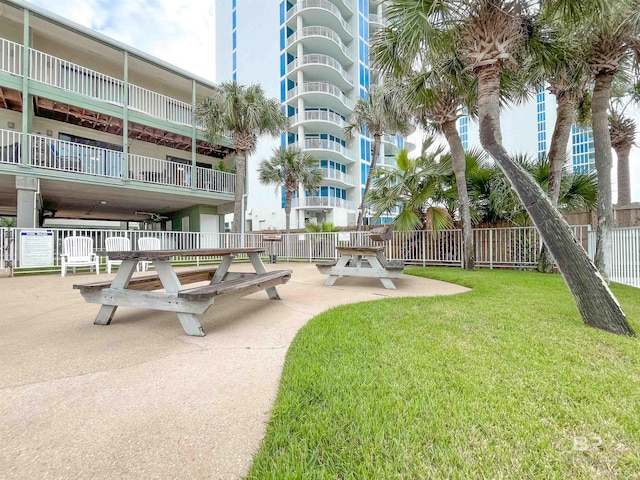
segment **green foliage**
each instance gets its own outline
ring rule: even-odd
[[[306,226],[304,230],[305,232],[316,233],[338,232],[340,229],[334,226],[333,222],[323,222],[320,224],[311,224],[311,223]]]
[[[0,227],[16,227],[17,225],[17,219],[14,217],[0,217]]]
[[[336,307],[312,319],[299,333],[288,351],[280,387],[266,434],[247,479],[314,478],[385,479],[505,478],[512,479],[632,479],[640,472],[640,418],[637,414],[640,362],[639,340],[585,327],[560,276],[517,271],[442,269],[411,269],[412,274],[462,284],[473,289],[462,295],[415,298],[396,298]],[[611,286],[636,330],[640,327],[640,297],[633,287]],[[581,448],[584,437],[591,438],[586,448]]]

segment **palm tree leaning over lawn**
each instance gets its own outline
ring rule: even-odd
[[[288,125],[288,119],[281,110],[280,102],[274,98],[267,98],[262,87],[256,84],[247,86],[234,82],[223,82],[218,86],[213,87],[212,95],[196,106],[195,120],[203,125],[211,142],[219,142],[223,136],[229,136],[236,151],[236,174],[234,196],[234,218],[232,226],[232,232],[237,233],[241,232],[243,217],[242,209],[246,171],[247,156],[255,150],[258,137],[264,134],[276,136],[286,130]]]
[[[609,129],[608,111],[613,80],[616,73],[627,70],[631,64],[637,65],[640,52],[640,0],[608,0],[604,2],[583,2],[587,5],[592,4],[587,15],[582,15],[578,20],[580,31],[584,33],[584,41],[588,61],[593,73],[594,82],[592,106],[592,122],[595,156],[595,164],[598,175],[598,202],[597,206],[598,222],[596,233],[596,242],[595,265],[608,280],[608,271],[611,254],[611,238],[614,221],[612,203],[611,175],[612,163],[612,144]]]
[[[434,206],[451,171],[451,164],[450,159],[445,160],[444,150],[442,146],[435,147],[433,138],[427,138],[423,143],[423,152],[421,156],[415,159],[409,158],[407,150],[402,148],[396,156],[397,169],[378,168],[374,173],[376,177],[367,199],[376,211],[375,218],[379,218],[383,213],[391,213],[398,207],[401,211],[394,217],[393,222],[396,229],[404,231],[413,230],[417,228],[426,229],[441,230],[452,226],[452,220],[445,208]]]
[[[293,196],[298,190],[299,183],[306,191],[316,190],[322,182],[322,173],[317,167],[317,160],[311,155],[303,152],[292,146],[287,148],[281,147],[275,150],[272,158],[268,160],[262,160],[258,166],[259,181],[266,185],[275,185],[277,189],[283,188],[285,195],[286,233],[290,234],[290,224],[291,202]]]
[[[386,134],[397,134],[406,135],[411,132],[410,119],[409,113],[400,94],[400,90],[391,85],[382,85],[370,88],[367,98],[360,98],[356,101],[350,121],[344,130],[348,139],[353,138],[355,131],[364,134],[367,130],[374,140],[372,155],[357,219],[357,230],[363,229],[366,199],[372,180],[372,172],[376,167],[377,159],[379,155],[382,136]]]
[[[523,167],[510,156],[502,144],[502,134],[500,126],[501,73],[512,66],[518,67],[519,56],[528,39],[529,23],[534,13],[531,2],[524,0],[390,0],[387,10],[390,28],[402,29],[405,40],[402,47],[405,55],[414,58],[424,41],[429,42],[433,56],[451,47],[451,37],[460,39],[454,46],[460,50],[463,59],[478,79],[478,113],[481,144],[497,163],[518,195],[557,263],[586,325],[621,334],[634,335],[621,308],[606,283],[575,238],[562,216]]]

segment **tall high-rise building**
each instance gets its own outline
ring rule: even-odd
[[[260,185],[256,172],[259,161],[270,157],[277,146],[294,145],[316,157],[323,176],[323,184],[317,192],[299,192],[294,199],[291,220],[291,228],[302,228],[309,223],[331,222],[338,226],[355,226],[362,194],[371,161],[372,139],[364,133],[350,140],[343,134],[356,100],[366,96],[368,89],[381,80],[369,63],[369,43],[371,32],[383,26],[383,5],[381,0],[232,0],[216,2],[217,81],[235,80],[243,84],[260,83],[269,96],[280,98],[290,121],[289,133],[274,141],[261,140],[255,153],[249,157],[248,169],[247,230],[258,230],[284,227],[284,197],[282,191]],[[394,155],[405,143],[401,137],[385,136],[377,165],[395,166]],[[365,212],[370,221],[373,212]]]

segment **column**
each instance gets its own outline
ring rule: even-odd
[[[38,217],[38,204],[37,199],[39,188],[39,179],[34,177],[16,176],[17,204],[17,227],[22,228],[35,228],[39,226]]]

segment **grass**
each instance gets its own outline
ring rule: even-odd
[[[287,356],[280,388],[265,438],[247,478],[253,479],[320,478],[360,479],[469,478],[542,478],[547,479],[640,478],[640,340],[607,333],[584,326],[560,276],[532,272],[483,270],[412,269],[410,273],[472,287],[471,293],[444,297],[392,299],[337,307],[314,318],[299,332]],[[634,329],[640,333],[640,291],[631,287],[612,285]]]

